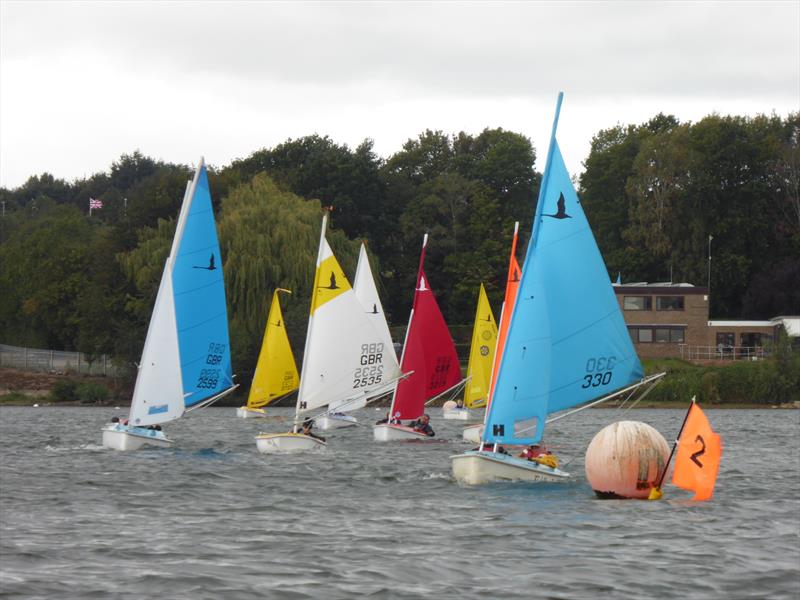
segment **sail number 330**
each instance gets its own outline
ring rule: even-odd
[[[609,384],[613,375],[613,370],[617,360],[615,356],[601,357],[587,359],[586,366],[586,375],[583,376],[583,382],[582,388],[596,387]]]

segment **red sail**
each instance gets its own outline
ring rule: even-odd
[[[399,382],[395,395],[392,411],[393,416],[402,420],[415,419],[423,414],[426,401],[454,386],[461,381],[461,369],[453,340],[432,291],[429,287],[423,268],[425,249],[423,245],[411,319],[403,353],[401,368],[404,373],[413,371],[412,375]]]

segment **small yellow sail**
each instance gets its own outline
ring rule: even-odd
[[[483,284],[481,284],[471,346],[467,375],[468,379],[465,392],[465,407],[470,408],[484,406],[488,395],[497,337],[497,326]]]
[[[286,395],[298,388],[299,384],[299,376],[285,327],[277,292],[292,293],[280,288],[275,290],[266,326],[261,349],[247,403],[247,407],[256,408],[264,406],[276,399]]]

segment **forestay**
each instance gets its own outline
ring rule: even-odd
[[[484,434],[484,441],[509,444],[532,444],[542,439],[546,415],[598,398],[641,379],[644,371],[635,352],[602,258],[563,161],[555,136],[562,95],[560,95],[544,174],[534,220],[532,238],[523,266],[520,284]]]

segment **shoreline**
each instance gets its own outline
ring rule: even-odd
[[[107,402],[92,404],[64,401],[54,401],[32,396],[24,398],[5,398],[0,395],[0,408],[7,406],[39,408],[55,407],[74,408],[102,408],[122,410],[127,409],[129,405],[124,403]],[[736,402],[726,403],[706,403],[702,404],[703,409],[713,410],[718,409],[752,410],[761,409],[781,409],[785,410],[800,409],[800,402],[781,403]],[[637,403],[632,409],[687,409],[690,401],[654,401]],[[589,410],[600,410],[619,409],[621,404],[611,402],[593,407]],[[219,408],[236,408],[238,405],[214,405]],[[374,405],[379,407],[379,403]]]

